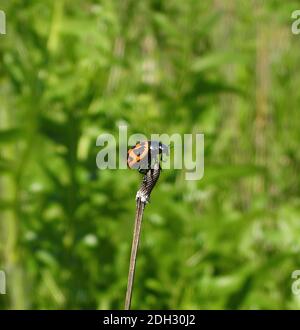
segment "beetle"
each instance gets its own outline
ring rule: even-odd
[[[151,140],[149,141],[143,141],[139,142],[133,147],[128,150],[127,161],[128,167],[132,169],[138,169],[140,173],[145,174],[151,167],[153,159],[156,160],[159,158],[162,160],[163,155],[169,156],[169,147],[166,145],[158,141]]]

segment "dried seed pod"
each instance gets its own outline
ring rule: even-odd
[[[148,170],[148,171],[144,176],[141,186],[136,195],[136,201],[138,202],[139,200],[143,203],[147,204],[148,203],[150,199],[150,195],[160,175],[160,166],[158,162],[154,164],[153,169]]]

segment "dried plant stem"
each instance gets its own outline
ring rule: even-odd
[[[143,214],[144,209],[145,205],[139,198],[137,201],[136,209],[136,213],[134,229],[132,245],[129,270],[128,279],[127,289],[125,303],[125,310],[129,310],[130,309],[132,293],[133,283],[134,281],[135,269],[137,254],[139,244],[141,229]]]
[[[125,310],[129,310],[131,305],[131,301],[134,279],[136,263],[137,255],[138,248],[140,239],[141,228],[143,216],[145,206],[149,201],[151,192],[155,185],[159,177],[160,173],[160,168],[159,163],[156,163],[153,168],[148,171],[145,175],[141,186],[137,193],[136,198],[136,212],[133,237],[131,252],[130,263],[129,267],[128,280],[125,302]]]

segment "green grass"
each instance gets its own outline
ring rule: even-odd
[[[291,293],[291,273],[300,267],[300,198],[300,183],[299,48],[300,37],[291,34],[291,12],[300,6],[298,1],[225,1],[95,0],[46,0],[42,1],[2,0],[0,9],[7,13],[7,34],[0,37],[0,269],[7,272],[7,295],[0,297],[0,308],[123,308],[135,208],[135,195],[141,176],[130,170],[101,171],[96,168],[96,156],[100,149],[96,145],[97,136],[104,132],[117,135],[120,122],[128,124],[128,133],[205,133],[205,173],[202,181],[186,182],[182,171],[164,170],[152,196],[152,201],[145,211],[132,308],[199,309],[275,309],[296,309],[300,307],[300,299]]]

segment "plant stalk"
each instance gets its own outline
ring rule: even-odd
[[[160,166],[158,162],[154,164],[153,169],[148,170],[143,179],[142,184],[136,195],[136,211],[134,229],[130,261],[128,277],[128,281],[125,302],[125,310],[129,310],[131,306],[131,302],[134,279],[138,249],[140,238],[142,221],[143,217],[144,209],[146,205],[149,201],[151,192],[153,189],[159,177],[160,173]]]

